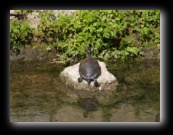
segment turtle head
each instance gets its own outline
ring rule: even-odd
[[[86,49],[87,53],[88,53],[88,57],[92,56],[91,55],[91,44],[89,44]]]

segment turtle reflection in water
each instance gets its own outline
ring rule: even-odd
[[[79,103],[79,105],[82,109],[83,107],[84,113],[83,114],[84,118],[87,118],[88,117],[88,113],[91,111],[93,111],[97,110],[98,102],[96,98],[94,97],[90,97],[86,98],[80,98]]]

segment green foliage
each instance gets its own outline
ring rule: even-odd
[[[93,57],[98,57],[99,59],[108,60],[112,58],[118,59],[133,58],[141,54],[142,54],[140,45],[144,42],[151,40],[153,36],[156,37],[154,41],[156,43],[160,43],[159,33],[153,31],[154,28],[158,28],[160,25],[160,12],[152,10],[140,11],[127,11],[105,10],[90,10],[92,11],[85,10],[80,11],[76,11],[76,13],[70,20],[66,26],[61,29],[66,36],[66,38],[60,39],[56,45],[59,49],[64,51],[65,54],[71,58],[72,55],[81,58],[85,57],[86,55],[85,49],[88,44],[92,44],[93,53]],[[61,18],[58,22],[60,26],[67,20],[63,20],[68,16],[67,14],[65,18]],[[136,39],[138,35],[141,39]],[[152,19],[153,15],[155,17]]]
[[[30,45],[33,37],[33,29],[31,28],[30,27],[29,23],[26,21],[21,22],[17,20],[12,20],[10,23],[10,48],[14,50],[17,49],[19,49],[19,47],[27,45]]]
[[[51,47],[49,48],[56,47],[58,52],[62,54],[60,63],[64,65],[68,63],[69,62],[71,57],[76,54],[77,51],[74,45],[72,46],[69,38],[69,42],[67,39],[68,31],[67,31],[71,20],[72,18],[73,17],[66,14],[58,14],[57,18],[53,12],[54,11],[46,10],[42,12],[39,12],[40,20],[40,22],[36,31],[36,36],[40,39],[42,44]],[[71,51],[73,49],[76,51]]]
[[[40,22],[37,29],[35,30],[36,36],[40,39],[42,43],[47,45],[50,46],[48,45],[53,45],[55,44],[58,32],[56,31],[58,31],[57,26],[57,24],[54,19],[55,17],[52,11],[49,11],[47,10],[43,12],[39,12],[40,20]]]
[[[87,45],[91,44],[93,52],[91,56],[101,59],[101,60],[118,59],[134,58],[143,53],[141,48],[150,42],[155,45],[160,44],[160,10],[80,10],[76,11],[73,15],[69,15],[64,13],[57,14],[57,17],[51,10],[45,10],[39,13],[40,19],[39,27],[35,31],[35,35],[41,40],[42,44],[51,47],[56,47],[58,52],[58,53],[62,54],[61,61],[62,64],[65,64],[70,61],[75,62],[79,61],[79,59],[86,57],[86,52],[85,50]]]

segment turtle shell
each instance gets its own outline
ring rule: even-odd
[[[80,62],[79,71],[80,76],[85,80],[94,80],[94,79],[98,78],[98,75],[99,77],[101,73],[101,69],[97,60],[93,58],[89,57],[87,58],[86,58]]]

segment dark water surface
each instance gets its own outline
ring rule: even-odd
[[[58,79],[59,74],[65,68],[57,64],[52,64],[47,62],[41,61],[33,61],[29,62],[19,61],[11,61],[10,64],[10,122],[155,122],[160,121],[160,60],[154,59],[156,60],[148,60],[121,62],[112,62],[106,63],[108,69],[111,73],[115,75],[119,83],[117,90],[105,91],[82,91],[73,89],[66,86]]]

